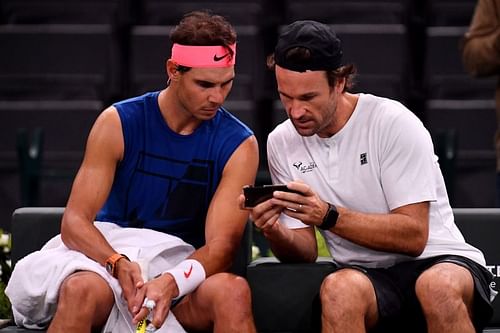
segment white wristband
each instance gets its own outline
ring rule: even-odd
[[[195,289],[204,281],[206,277],[206,273],[203,267],[200,262],[194,259],[186,259],[181,262],[176,266],[164,272],[163,274],[167,273],[171,274],[176,282],[179,291],[179,295],[173,299],[177,299],[191,292]]]

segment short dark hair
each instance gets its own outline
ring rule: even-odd
[[[346,78],[346,83],[343,92],[354,87],[354,81],[356,73],[356,68],[354,64],[348,64],[340,66],[336,69],[330,70],[324,70],[329,86],[333,87],[336,83],[338,79]],[[302,63],[300,62],[308,63],[311,56],[310,50],[306,48],[302,47],[296,47],[289,49],[286,53],[286,58],[291,60],[295,63]],[[267,57],[267,67],[272,70],[275,68],[276,64],[274,56],[274,53]]]
[[[223,16],[215,14],[207,9],[200,11],[195,11],[185,14],[180,22],[170,33],[171,42],[183,45],[206,46],[222,46],[227,49],[231,56],[233,56],[233,51],[229,46],[236,43],[237,35],[234,28]],[[188,71],[190,67],[182,66],[178,66],[178,70],[184,72]]]

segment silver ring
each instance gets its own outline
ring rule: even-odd
[[[151,300],[146,297],[144,300],[142,307],[144,307],[151,311],[155,308],[156,304],[157,303],[153,300]]]
[[[303,205],[301,204],[299,204],[299,209],[302,209]]]

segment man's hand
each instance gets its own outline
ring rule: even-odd
[[[283,209],[282,207],[273,205],[271,202],[272,199],[263,202],[251,208],[245,206],[245,197],[242,193],[238,199],[239,204],[241,209],[250,210],[250,220],[252,220],[256,228],[261,231],[265,234],[270,233],[276,228],[278,223],[278,219]]]
[[[275,191],[272,198],[259,204],[251,209],[244,207],[245,198],[243,194],[239,195],[238,201],[241,209],[245,209],[250,210],[250,218],[257,229],[258,227],[269,242],[272,251],[274,255],[284,262],[313,262],[317,257],[317,244],[313,227],[309,226],[297,228],[292,228],[284,227],[280,222],[279,218],[282,213],[301,220],[305,223],[310,225],[321,224],[324,216],[328,208],[328,204],[322,201],[306,184],[299,182],[291,182],[285,185],[290,189],[300,193],[296,193]]]
[[[130,313],[134,316],[139,310],[141,305],[142,299],[139,299],[140,295],[139,290],[144,284],[141,273],[141,269],[138,263],[129,261],[124,259],[120,259],[116,264],[117,277],[119,282],[122,289],[122,296],[127,302]]]
[[[299,181],[294,181],[287,184],[287,187],[293,190],[300,192],[301,194],[286,192],[276,191],[272,199],[269,200],[271,205],[277,206],[282,208],[283,213],[289,216],[300,220],[305,224],[313,226],[317,226],[321,225],[328,210],[328,204],[324,201],[311,189],[309,185]]]
[[[278,219],[281,213],[300,220],[307,225],[316,226],[321,225],[328,210],[328,204],[324,201],[311,189],[309,185],[299,181],[288,182],[287,187],[300,193],[296,193],[279,191],[275,191],[272,198],[259,204],[251,209],[244,207],[244,203],[245,199],[243,193],[239,198],[240,208],[250,210],[250,217],[256,227],[262,231],[265,235],[272,232],[278,228]]]
[[[173,299],[178,293],[178,289],[175,281],[172,275],[165,273],[145,283],[139,290],[138,295],[141,294],[141,306],[139,310],[135,315],[132,322],[135,324],[144,319],[149,315],[150,311],[147,307],[143,306],[145,297],[146,299],[154,301],[155,307],[151,310],[152,314],[152,323],[156,328],[160,328],[163,324],[168,314]]]

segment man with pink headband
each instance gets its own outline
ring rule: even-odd
[[[105,332],[135,331],[137,325],[147,318],[149,327],[161,332],[174,332],[175,320],[185,331],[255,332],[251,308],[250,291],[246,281],[241,277],[225,272],[230,268],[246,225],[248,213],[239,209],[237,199],[243,186],[254,182],[258,165],[258,146],[252,131],[222,107],[233,83],[236,54],[236,32],[223,17],[205,12],[194,12],[186,15],[170,34],[173,45],[171,58],[165,62],[169,85],[165,89],[116,103],[103,111],[94,124],[88,139],[84,160],[74,182],[62,222],[60,239],[65,247],[58,260],[65,262],[67,253],[82,254],[80,266],[65,277],[58,288],[57,304],[34,304],[29,310],[23,311],[23,304],[31,304],[14,297],[19,288],[13,283],[9,291],[18,325],[43,326],[50,322],[48,332],[85,332],[105,328]],[[25,272],[41,269],[29,256],[20,264],[18,274],[13,274],[13,281],[19,281]],[[35,322],[31,314],[36,308],[47,309],[47,315]],[[73,265],[74,260],[68,260],[67,265]]]

